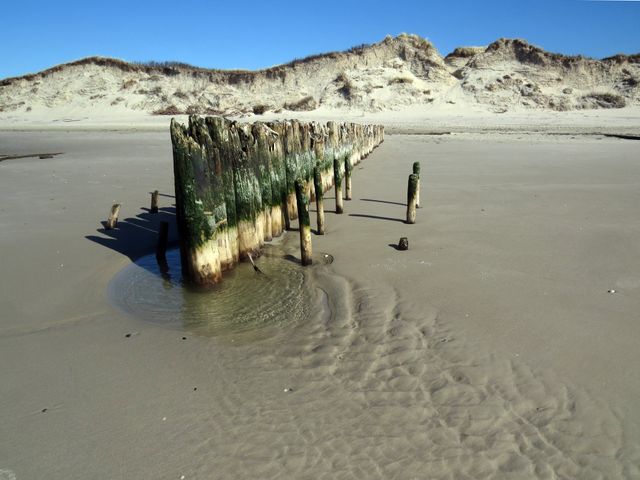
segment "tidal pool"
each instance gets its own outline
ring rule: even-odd
[[[223,281],[212,289],[199,290],[185,284],[181,274],[179,249],[167,251],[167,266],[161,271],[154,254],[143,257],[126,267],[113,278],[109,285],[109,296],[111,301],[122,310],[140,319],[170,328],[187,330],[195,334],[206,336],[241,336],[248,340],[270,337],[283,329],[306,318],[321,304],[317,287],[311,287],[308,278],[313,268],[303,267],[280,246],[266,245],[256,263],[262,273],[256,273],[250,263],[242,262],[230,271],[225,272]],[[331,263],[332,256],[321,253],[313,256],[315,266]]]

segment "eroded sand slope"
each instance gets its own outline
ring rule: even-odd
[[[0,81],[0,124],[16,121],[31,122],[43,119],[58,120],[103,117],[123,117],[139,114],[208,114],[245,115],[272,112],[328,111],[334,114],[399,111],[411,107],[418,107],[425,112],[450,111],[460,114],[475,111],[503,113],[509,111],[558,111],[639,106],[640,96],[640,57],[620,55],[600,60],[549,53],[522,40],[501,39],[485,47],[459,48],[444,58],[430,42],[418,36],[403,34],[396,37],[388,37],[378,43],[353,48],[347,51],[322,54],[257,71],[229,71],[204,69],[173,62],[147,65],[133,64],[114,59],[93,57],[57,66],[39,73]]]

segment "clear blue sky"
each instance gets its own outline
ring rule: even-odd
[[[20,75],[88,56],[99,55],[131,60],[177,60],[204,67],[256,69],[286,62],[294,58],[380,41],[388,34],[415,33],[431,40],[442,54],[446,54],[458,46],[487,44],[501,37],[518,37],[551,51],[570,54],[581,54],[599,58],[617,53],[640,53],[640,1],[585,1],[581,0],[495,1],[408,1],[394,0],[365,2],[325,0],[285,2],[276,0],[215,1],[181,0],[129,1],[113,0],[95,2],[88,0],[3,0],[2,5],[2,40],[0,44],[0,78]]]

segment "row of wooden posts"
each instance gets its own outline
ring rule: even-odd
[[[296,194],[296,200],[298,211],[301,251],[301,264],[306,265],[312,264],[312,247],[308,203],[303,182],[299,180],[295,182]],[[415,223],[416,215],[416,210],[419,206],[420,182],[420,163],[416,161],[413,165],[413,173],[409,177],[407,196],[407,212],[406,223],[410,224]],[[324,196],[321,172],[317,167],[314,171],[314,188],[316,207],[317,228],[316,233],[324,236]],[[166,253],[168,242],[169,223],[162,220],[159,225],[156,255],[158,262],[162,265],[166,264]],[[105,226],[107,230],[116,228],[121,204],[114,204]],[[159,191],[155,190],[151,195],[151,205],[149,211],[153,215],[159,212]],[[345,199],[351,200],[351,178],[347,175],[346,180]],[[343,213],[342,195],[336,194],[336,213]],[[408,249],[408,244],[403,248],[401,240],[399,249]],[[340,183],[336,182],[339,191]],[[338,170],[334,166],[334,171]]]
[[[283,195],[283,204],[285,208],[281,210],[281,219],[285,224],[285,229],[290,229],[290,221],[294,215],[298,217],[301,249],[301,264],[306,265],[312,264],[312,247],[309,208],[309,199],[315,199],[317,215],[317,234],[321,235],[325,234],[324,209],[324,192],[334,184],[336,213],[343,213],[344,209],[342,186],[342,171],[345,183],[344,199],[351,200],[351,190],[352,154],[339,158],[333,158],[332,167],[332,177],[328,182],[320,161],[316,161],[312,176],[313,189],[309,189],[308,182],[299,177],[294,182],[295,213],[289,206],[289,202]],[[416,210],[419,206],[420,180],[420,163],[416,161],[413,165],[413,172],[408,178],[406,223],[411,224],[416,221]],[[185,225],[186,222],[193,222],[194,216],[189,216],[184,204],[179,201],[178,185],[189,188],[197,185],[197,179],[193,178],[184,186],[184,177],[176,178],[176,204],[179,230],[193,232],[193,225]],[[161,222],[156,253],[159,262],[167,263],[165,257],[168,235],[168,222]],[[193,264],[193,260],[203,260],[197,257],[198,250],[195,251],[181,234],[181,254],[183,261],[183,274],[190,272],[189,268],[185,269],[184,257]],[[114,204],[106,224],[106,229],[116,228],[121,204]],[[150,213],[158,213],[158,190],[151,193]],[[219,282],[218,276],[213,282],[205,281],[208,277],[204,275],[187,278],[200,284]],[[174,143],[174,161],[175,163],[176,142],[184,139],[174,136],[177,124],[172,123],[172,139]],[[221,226],[228,227],[226,218],[215,223],[214,230],[220,230]],[[214,160],[210,173],[220,175],[219,167]],[[178,161],[193,161],[193,157],[178,156]],[[194,122],[200,121],[195,117],[191,117],[189,128],[193,128]],[[257,251],[246,251],[244,256],[250,258]],[[205,142],[205,147],[215,152],[215,147]],[[194,204],[204,206],[204,202],[196,198]],[[206,176],[200,180],[207,191]],[[218,246],[225,239],[214,237]],[[205,265],[205,272],[211,272],[211,265]],[[371,151],[367,147],[363,157]],[[230,122],[224,126],[236,126]],[[195,165],[202,170],[202,165]],[[195,158],[201,161],[201,156]],[[207,232],[200,232],[201,236]],[[220,187],[219,183],[215,186]]]
[[[318,233],[324,232],[323,193],[335,185],[337,213],[343,212],[343,196],[349,200],[351,193],[351,174],[355,165],[384,140],[383,126],[330,122],[326,123],[289,121],[247,124],[233,122],[220,117],[201,117],[191,116],[187,126],[171,121],[171,136],[173,148],[177,224],[180,243],[181,261],[184,278],[198,285],[215,284],[221,280],[223,271],[232,267],[240,260],[259,253],[261,246],[290,227],[291,220],[299,218],[301,242],[310,248],[303,250],[302,264],[311,264],[311,235],[309,221],[309,201],[315,199],[319,206]],[[343,179],[345,183],[344,195],[342,189]]]

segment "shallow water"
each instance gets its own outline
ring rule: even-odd
[[[109,285],[109,299],[122,310],[140,319],[174,329],[184,329],[194,334],[206,336],[240,336],[246,340],[266,338],[310,316],[312,309],[317,309],[318,289],[312,286],[308,278],[313,267],[304,267],[281,246],[266,245],[256,263],[262,273],[256,273],[250,263],[240,263],[232,270],[225,273],[224,281],[212,289],[204,291],[186,285],[181,275],[179,249],[172,250],[167,253],[168,271],[161,272],[154,255],[148,255],[129,265],[116,275]],[[314,256],[315,266],[331,263],[332,256],[321,253]]]

